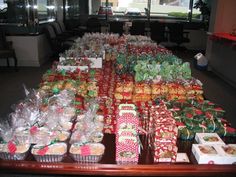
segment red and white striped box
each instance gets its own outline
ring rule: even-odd
[[[155,147],[154,152],[154,162],[175,162],[176,160],[178,148],[177,146],[171,143],[166,143],[168,144],[162,143]]]
[[[120,164],[129,163],[138,163],[139,153],[138,129],[138,127],[139,122],[138,119],[136,115],[136,111],[132,110],[122,110],[122,107],[120,106],[121,111],[120,109],[117,113],[117,117],[116,136],[116,162]],[[130,107],[126,105],[127,106],[123,106],[123,108],[127,109]],[[130,108],[132,107],[131,105]]]

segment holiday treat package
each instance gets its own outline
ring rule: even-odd
[[[139,149],[138,128],[138,124],[139,122],[135,110],[132,110],[134,106],[128,104],[126,105],[119,106],[120,109],[118,109],[117,114],[116,136],[116,162],[119,164],[131,163],[134,164],[138,163],[139,153]]]
[[[222,162],[225,164],[235,164],[236,162],[236,144],[228,144],[226,145],[218,145],[219,149],[223,154],[224,158],[223,156]]]
[[[176,162],[178,147],[175,145],[171,143],[161,143],[163,144],[158,144],[158,146],[155,146],[154,151],[154,162]]]
[[[158,106],[152,106],[150,110],[150,117],[152,128],[152,135],[151,142],[153,150],[154,158],[154,162],[174,162],[176,161],[177,153],[178,149],[176,145],[177,140],[177,136],[178,130],[174,119],[172,114],[167,108],[164,102],[161,101]]]
[[[43,145],[37,144],[32,147],[31,152],[36,160],[36,161],[43,162],[61,162],[66,154],[67,152],[67,144],[65,143],[49,143],[51,144]]]
[[[196,133],[195,135],[195,139],[197,143],[201,144],[214,145],[216,144],[225,145],[225,144],[222,139],[221,139],[217,133]]]
[[[63,60],[59,62],[57,66],[57,70],[61,71],[62,70],[73,72],[77,70],[83,70],[81,71],[88,70],[92,62],[86,59],[87,60],[81,59],[82,60],[72,59],[66,59],[68,60]]]
[[[103,144],[99,143],[89,143],[82,145],[84,144],[73,143],[75,144],[72,144],[69,150],[69,153],[72,158],[76,161],[80,163],[96,163],[100,161],[101,160],[105,150],[105,146]]]
[[[30,148],[30,144],[26,144],[22,145],[24,144],[19,145],[18,143],[18,145],[12,141],[8,141],[10,142],[4,144],[0,144],[0,159],[7,160],[24,160],[28,154],[28,152]]]
[[[90,61],[91,61],[90,67],[93,68],[102,68],[102,64],[103,58],[99,57],[95,58],[92,58],[88,57],[89,58],[85,58]],[[68,60],[71,59],[76,59],[78,58],[66,57],[68,58],[63,57],[59,57],[59,62],[60,62],[64,61],[68,59]],[[78,60],[80,59],[79,57]]]
[[[232,164],[236,163],[236,145],[234,144],[222,145],[224,144],[214,144],[210,145],[206,144],[193,144],[192,147],[192,152],[194,155],[196,159],[199,164]]]

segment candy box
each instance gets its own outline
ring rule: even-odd
[[[171,142],[176,143],[177,138],[178,128],[174,125],[170,125],[160,124],[160,125],[156,127],[155,131],[154,140],[155,142],[162,143]]]
[[[222,139],[221,139],[217,133],[196,133],[195,138],[196,142],[200,144],[204,144],[213,145],[218,144],[225,145],[225,144]]]
[[[86,58],[93,63],[91,63],[91,68],[102,68],[102,57],[92,58],[93,57],[89,58]],[[68,58],[63,57],[59,57],[59,61],[61,62],[68,59],[73,59],[73,57],[66,57]]]
[[[117,117],[116,138],[116,162],[119,164],[133,163],[137,163],[138,162],[139,152],[139,147],[137,131],[138,123],[138,119],[136,116],[136,111],[132,110],[119,110],[118,113]],[[119,106],[120,109],[132,109],[134,105],[130,104],[124,104]]]
[[[199,164],[222,164],[222,160],[224,159],[224,155],[221,153],[217,147],[213,145],[197,144],[193,144],[192,147],[192,152],[194,155],[196,159]]]
[[[174,162],[176,161],[178,148],[176,145],[169,143],[164,143],[160,144],[158,146],[154,147],[154,162]]]
[[[227,145],[217,145],[217,147],[219,150],[223,155],[222,161],[221,159],[222,164],[236,164],[236,144],[229,144]]]
[[[79,70],[83,71],[88,70],[88,66],[68,66],[58,65],[57,68],[58,70],[62,70],[69,71],[73,72],[79,69]]]

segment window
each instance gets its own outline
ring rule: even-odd
[[[193,8],[196,1],[198,0],[109,0],[101,0],[99,5],[99,1],[91,1],[92,10],[93,8],[91,15],[96,15],[100,6],[106,6],[106,5],[112,8],[114,18],[125,18],[129,17],[146,18],[149,11],[148,10],[148,5],[149,1],[150,1],[150,18],[165,18],[179,20],[190,21],[194,20],[197,21],[201,20],[201,13],[199,9]]]
[[[66,0],[65,12],[66,14],[66,19],[71,19],[78,18],[79,16],[80,1],[78,0]]]
[[[55,20],[56,16],[55,11],[55,1],[53,0],[37,0],[37,4],[36,8],[37,6],[38,20],[41,21],[51,21]]]

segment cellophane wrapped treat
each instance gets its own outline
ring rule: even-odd
[[[66,143],[52,143],[44,145],[40,144],[34,145],[31,150],[31,152],[36,160],[40,162],[61,162],[66,154],[67,152],[67,147]]]
[[[98,106],[98,100],[95,100],[93,99],[89,101],[86,106],[87,108],[87,110],[83,113],[77,116],[76,122],[74,126],[72,135],[70,141],[71,144],[76,143],[88,143],[101,142],[103,138],[103,133],[102,133],[104,125],[103,120],[103,116],[101,116],[97,114]]]
[[[30,144],[24,142],[24,139],[14,136],[14,129],[9,125],[10,124],[6,122],[1,124],[0,125],[0,139],[2,139],[0,143],[0,159],[9,160],[24,160],[26,157],[28,153],[30,146]]]
[[[100,161],[101,160],[105,150],[105,146],[103,144],[99,143],[94,143],[80,144],[75,143],[71,145],[69,152],[73,159],[78,162],[83,163],[96,163]]]

